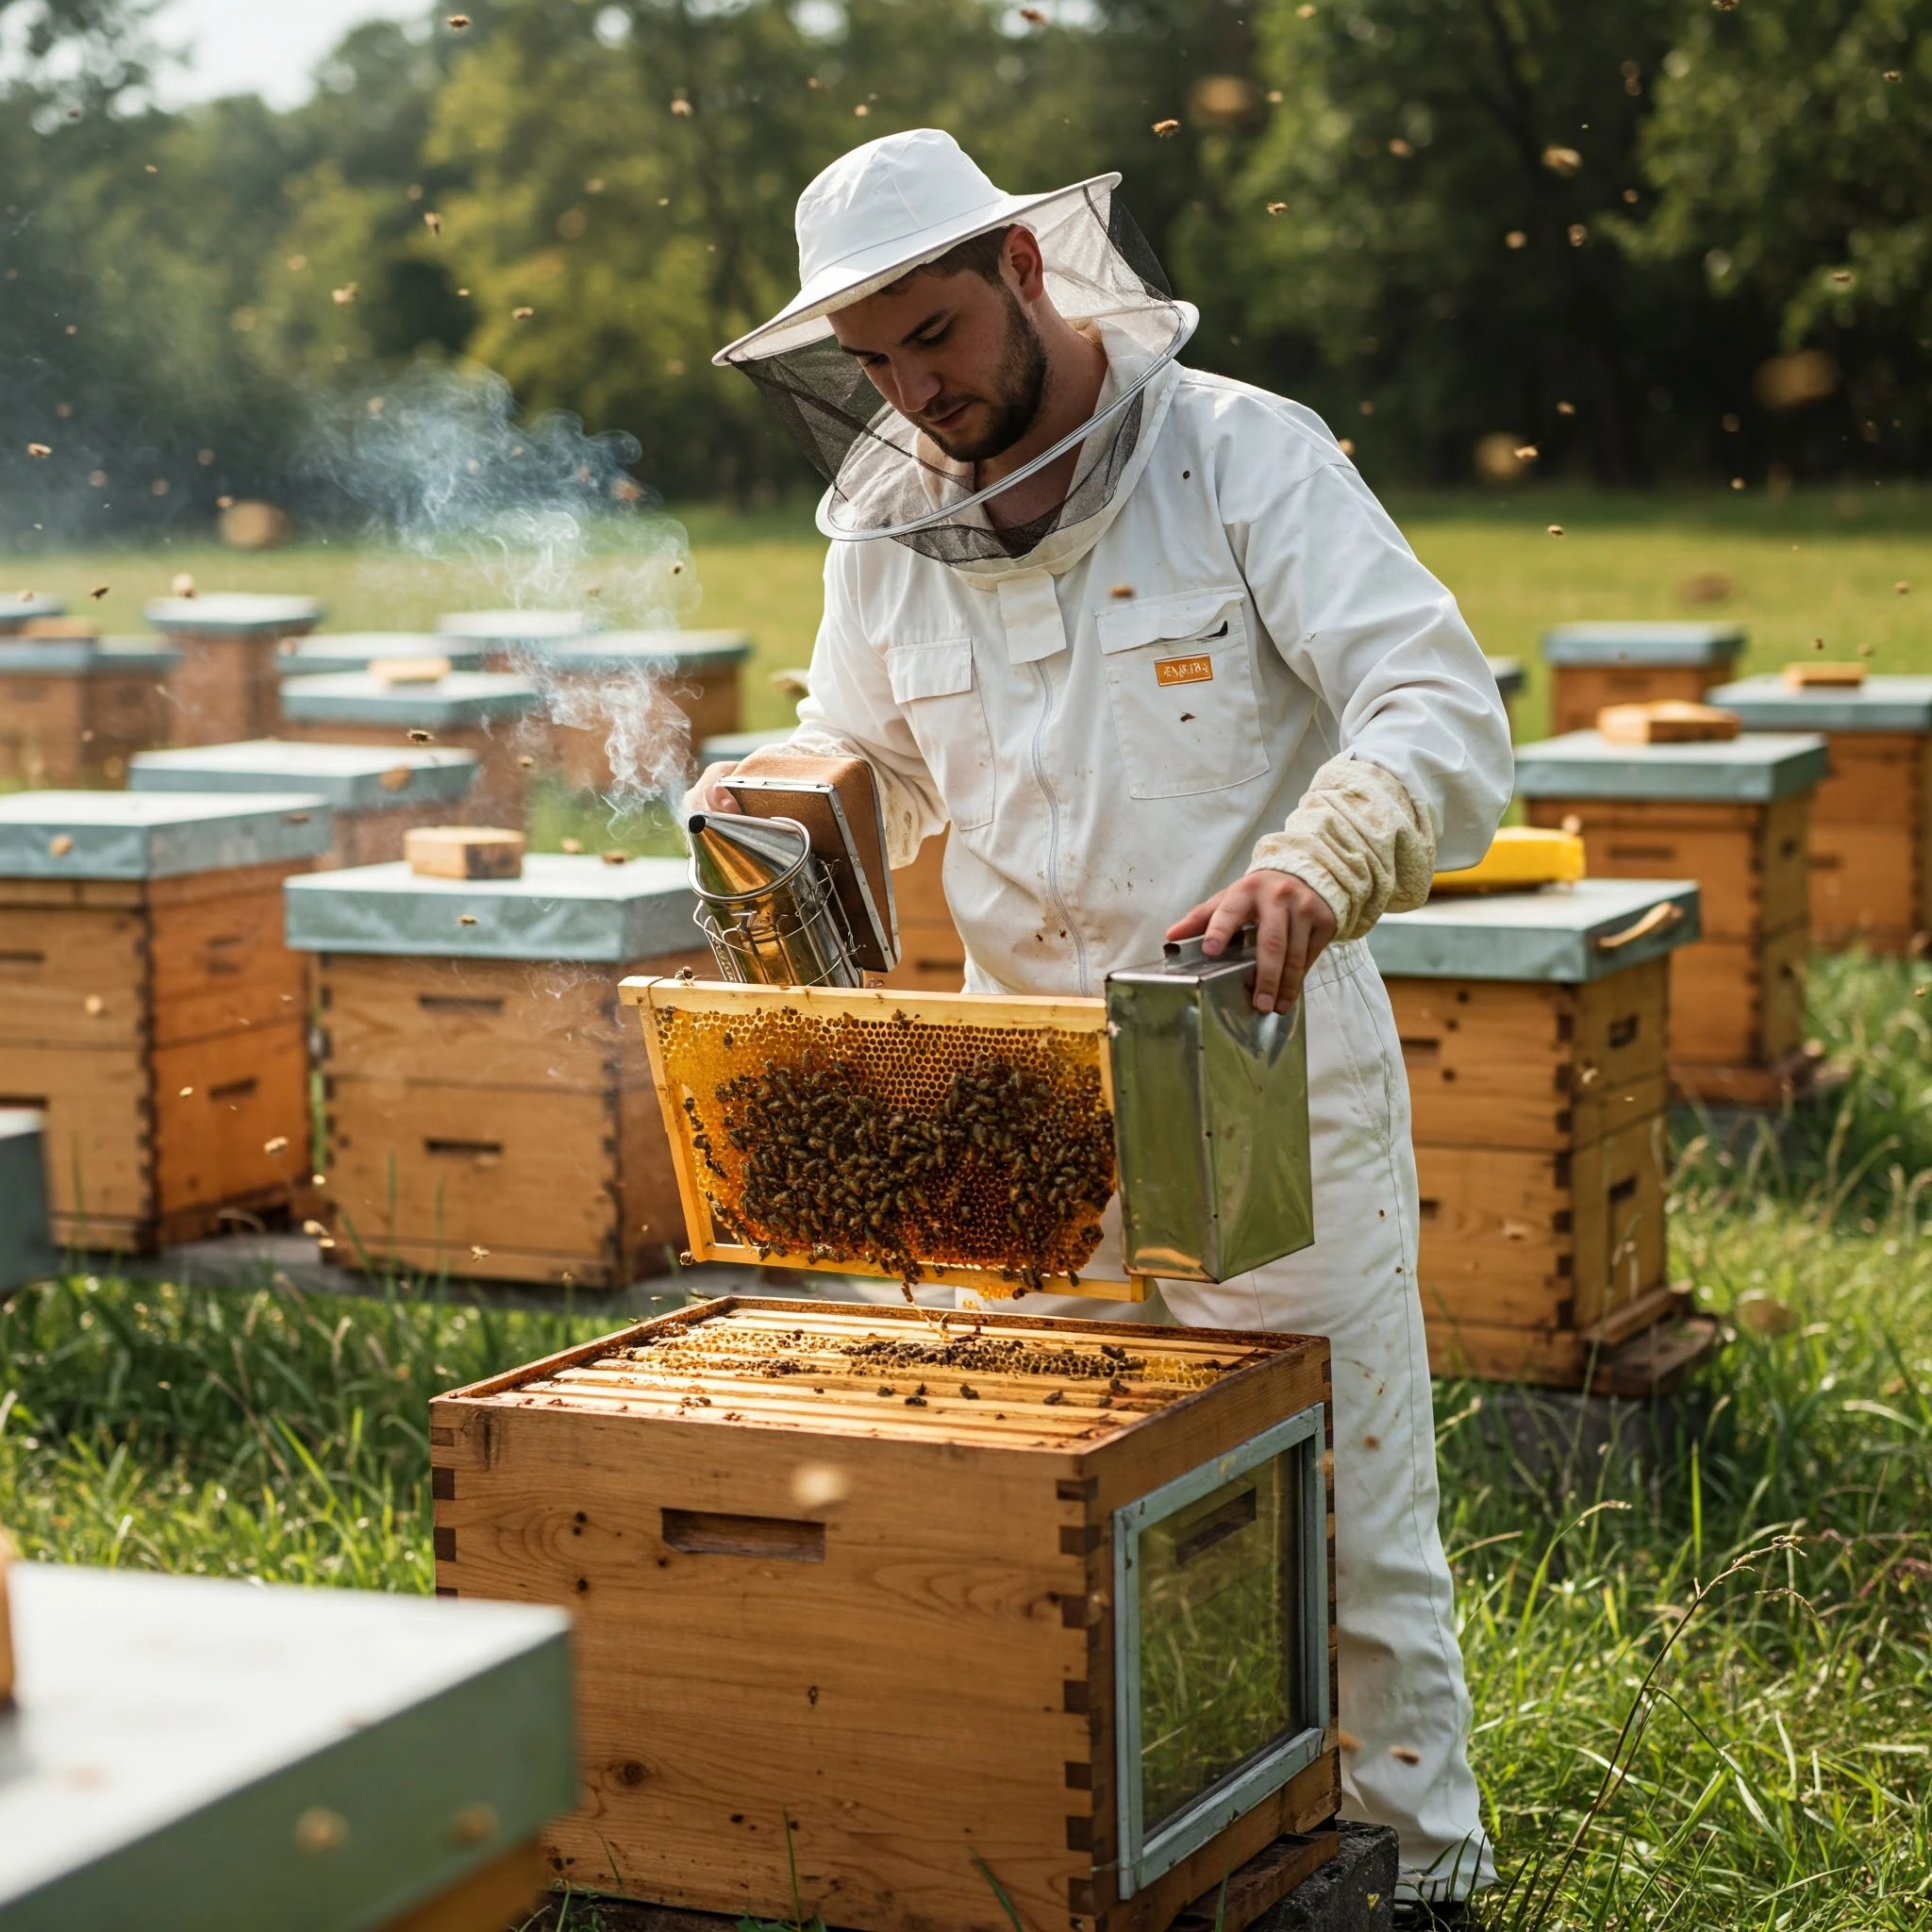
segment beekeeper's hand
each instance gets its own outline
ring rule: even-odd
[[[720,781],[737,772],[741,761],[724,760],[708,766],[682,801],[685,813],[707,811],[724,813],[740,811],[738,804],[722,787]]]
[[[1245,925],[1257,927],[1257,965],[1252,997],[1255,1008],[1264,1012],[1291,1007],[1300,999],[1305,975],[1338,931],[1336,915],[1324,896],[1294,874],[1280,871],[1262,870],[1250,873],[1191,910],[1167,931],[1167,939],[1175,941],[1205,934],[1204,952],[1217,957]]]

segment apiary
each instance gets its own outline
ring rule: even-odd
[[[384,660],[375,670],[289,678],[281,685],[279,737],[334,744],[351,743],[397,749],[413,744],[469,752],[476,759],[476,774],[469,797],[477,821],[519,827],[525,822],[529,766],[544,742],[540,694],[531,681],[505,673],[441,671],[435,659],[420,664]]]
[[[1290,1832],[1314,1838],[1282,1891],[1333,1844],[1323,1829],[1337,1810],[1327,1343],[1317,1338],[725,1298],[640,1325],[438,1399],[430,1413],[438,1592],[566,1605],[575,1612],[581,1807],[547,1835],[554,1870],[573,1885],[692,1909],[790,1921],[795,1910],[860,1932],[998,1932],[1010,1922],[1094,1932],[1161,1932],[1196,1901],[1210,1923],[1220,1884]],[[1236,1932],[1277,1897],[1231,1885],[1223,1932]]]
[[[181,661],[171,683],[172,715],[171,741],[179,744],[221,743],[267,735],[275,728],[278,712],[278,658],[283,642],[311,631],[324,614],[322,605],[305,596],[224,593],[158,599],[146,606],[143,617],[181,652]]]
[[[460,823],[471,810],[478,766],[475,753],[438,746],[339,744],[266,739],[235,744],[180,748],[139,754],[131,762],[127,781],[134,791],[271,792],[295,789],[323,797],[331,808],[332,842],[320,867],[361,866],[402,858],[407,832],[416,826]]]
[[[1810,1067],[1804,1054],[1804,974],[1808,945],[1807,850],[1811,798],[1827,767],[1824,741],[1810,735],[1765,734],[1706,741],[1624,743],[1588,730],[1517,748],[1517,789],[1533,826],[1573,825],[1584,838],[1591,878],[1688,878],[1701,888],[1701,937],[1675,951],[1671,973],[1671,1071],[1675,1091],[1692,1099],[1774,1105]]]
[[[5,1573],[19,1660],[13,1707],[0,1711],[0,1922],[9,1932],[250,1927],[298,1932],[497,1932],[529,1911],[548,1876],[538,1834],[575,1800],[569,1618],[554,1607],[449,1604],[375,1591],[258,1587],[248,1582],[21,1562]]]
[[[168,740],[173,721],[168,682],[182,660],[179,651],[125,641],[104,641],[94,634],[57,637],[26,631],[0,634],[0,779],[37,788],[121,783],[134,754]]]
[[[333,673],[367,671],[379,662],[442,658],[454,670],[485,670],[490,651],[484,642],[426,633],[380,632],[318,633],[285,642],[276,658],[276,669],[283,677],[309,676]]]
[[[1599,711],[1608,706],[1669,699],[1700,702],[1712,688],[1731,678],[1735,661],[1745,646],[1746,634],[1739,625],[1722,623],[1627,621],[1561,624],[1545,631],[1541,644],[1544,661],[1552,667],[1551,732],[1560,734],[1594,728]]]
[[[1652,1393],[1665,1374],[1678,1374],[1711,1345],[1708,1325],[1681,1324],[1681,1298],[1666,1285],[1670,979],[1674,955],[1700,937],[1698,888],[1690,882],[1585,878],[1573,883],[1436,897],[1416,911],[1384,918],[1369,938],[1391,1001],[1408,1081],[1421,1203],[1419,1280],[1433,1372],[1629,1395]]]
[[[17,634],[34,622],[62,617],[66,609],[64,603],[55,597],[32,591],[15,591],[0,590],[0,636]]]
[[[607,791],[613,782],[608,742],[614,731],[639,737],[675,724],[674,709],[691,747],[716,734],[737,732],[741,724],[742,666],[752,653],[751,640],[738,630],[612,631],[558,641],[530,655],[554,691],[552,737],[558,763],[567,782],[580,789]],[[664,724],[639,701],[654,696],[665,706]]]
[[[308,1168],[308,1051],[303,964],[281,941],[279,887],[329,847],[329,808],[312,795],[41,791],[0,796],[0,1105],[43,1109],[55,1236],[66,1246],[142,1250],[215,1232],[233,1215],[280,1209]]]
[[[1490,657],[1486,660],[1495,680],[1513,731],[1515,705],[1525,688],[1526,675],[1521,660],[1512,657]]]
[[[625,1288],[680,1242],[679,1197],[645,1053],[618,1009],[617,980],[624,971],[668,972],[705,964],[681,861],[516,854],[512,875],[458,877],[402,861],[291,880],[286,897],[288,943],[315,959],[322,1024],[330,1257],[340,1263],[593,1288]],[[451,854],[421,852],[419,864],[440,867]],[[501,840],[478,862],[502,866]]]
[[[1932,676],[1866,675],[1861,666],[1798,663],[1776,675],[1723,685],[1710,698],[1738,714],[1746,731],[1822,732],[1829,748],[1830,771],[1818,787],[1812,805],[1809,856],[1809,904],[1813,944],[1830,948],[1860,944],[1881,953],[1905,954],[1932,924]]]
[[[582,610],[505,608],[445,613],[438,619],[436,629],[439,640],[449,640],[482,647],[490,669],[513,670],[525,668],[529,660],[558,644],[603,630],[602,618]]]
[[[48,1213],[43,1115],[37,1109],[0,1106],[0,1294],[56,1272],[58,1257],[52,1241]]]

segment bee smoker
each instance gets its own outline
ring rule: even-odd
[[[1161,961],[1108,974],[1107,995],[1124,1263],[1131,1274],[1219,1282],[1309,1245],[1314,1240],[1305,1029],[1301,1001],[1289,1012],[1259,1013],[1253,1008],[1254,932],[1249,927],[1216,958],[1206,956],[1199,938],[1166,944]]]

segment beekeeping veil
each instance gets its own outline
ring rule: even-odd
[[[758,383],[776,415],[829,485],[817,513],[821,532],[838,541],[889,536],[950,564],[1007,558],[1098,516],[1139,472],[1132,458],[1145,430],[1147,387],[1169,365],[1196,325],[1197,312],[1172,296],[1158,261],[1114,192],[1121,176],[1109,173],[1041,194],[1005,194],[944,132],[922,128],[866,143],[838,159],[808,187],[797,204],[800,291],[776,316],[718,353],[715,363],[740,368]],[[883,399],[858,359],[840,347],[828,318],[978,234],[1023,225],[1041,243],[1048,298],[1067,321],[1099,334],[1109,371],[1091,416],[1021,469],[981,488],[973,463],[956,461]],[[1019,529],[996,530],[982,506],[1078,444],[1081,452],[1070,491],[1057,509]]]

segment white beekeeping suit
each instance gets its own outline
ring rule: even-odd
[[[854,150],[815,181],[799,203],[802,293],[778,319],[720,355],[756,377],[830,480],[819,522],[829,537],[824,614],[792,748],[865,757],[879,777],[894,864],[950,824],[944,883],[975,991],[1096,994],[1108,971],[1157,959],[1171,923],[1250,870],[1291,871],[1328,901],[1338,930],[1305,986],[1317,1240],[1309,1250],[1226,1283],[1163,1283],[1165,1311],[1183,1322],[1325,1334],[1333,1346],[1341,1725],[1360,1742],[1343,1757],[1350,1811],[1400,1828],[1407,1890],[1456,1899],[1494,1876],[1466,1753],[1470,1716],[1440,1534],[1430,1390],[1415,1270],[1419,1212],[1407,1091],[1389,1000],[1361,938],[1384,910],[1420,904],[1435,867],[1471,864],[1486,850],[1512,785],[1508,729],[1491,674],[1451,595],[1421,564],[1321,421],[1295,403],[1176,362],[1194,313],[1172,298],[1104,177],[1041,197],[1004,196],[946,136],[921,130]],[[953,464],[884,404],[831,340],[825,318],[974,233],[1018,222],[1040,239],[1055,306],[1103,343],[1108,369],[1065,504],[1021,540],[991,525],[970,466]],[[1113,1318],[1136,1311],[1068,1298],[1051,1312]]]

